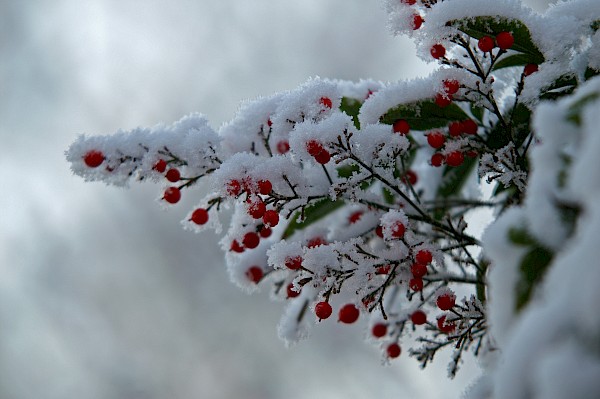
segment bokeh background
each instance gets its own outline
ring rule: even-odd
[[[0,0],[0,398],[130,398],[290,398],[459,398],[461,390],[480,372],[471,361],[453,382],[447,379],[445,358],[423,371],[405,354],[391,366],[382,366],[379,349],[364,342],[365,325],[340,326],[332,320],[316,326],[310,339],[288,349],[277,337],[276,328],[283,304],[269,301],[268,293],[248,296],[229,282],[215,235],[186,233],[178,222],[195,202],[188,198],[168,212],[157,203],[160,187],[134,184],[130,190],[85,183],[71,174],[63,153],[79,133],[108,134],[117,130],[172,122],[191,112],[202,111],[216,128],[233,116],[239,101],[295,87],[311,76],[356,80],[362,77],[388,81],[425,75],[434,67],[417,60],[412,42],[388,35],[385,14],[378,0],[248,0],[155,0]],[[548,0],[532,1],[528,4],[543,10]]]

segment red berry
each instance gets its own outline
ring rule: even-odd
[[[466,156],[472,158],[476,158],[478,155],[477,151],[473,150],[470,150],[466,152]]]
[[[167,171],[165,177],[166,175],[167,180],[171,182],[176,182],[180,180],[180,173],[177,168],[172,168]]]
[[[414,186],[417,182],[418,181],[418,177],[416,173],[412,170],[408,170],[406,173],[404,179],[403,177],[403,181],[406,183],[407,182]]]
[[[478,126],[476,122],[471,119],[468,119],[461,122],[462,130],[464,133],[472,135],[477,134]]]
[[[330,98],[326,97],[321,97],[319,102],[327,108],[332,108],[332,101]]]
[[[451,95],[457,93],[460,87],[460,83],[458,81],[454,80],[446,80],[443,82],[444,90],[446,93]]]
[[[258,180],[258,185],[259,193],[263,195],[267,195],[271,193],[272,189],[272,183],[268,180],[260,180],[259,182]]]
[[[413,17],[413,30],[415,30],[419,29],[424,21],[420,14],[414,14]]]
[[[284,154],[288,152],[290,148],[288,142],[284,140],[277,142],[277,150],[279,154]]]
[[[244,252],[244,248],[241,246],[237,240],[235,240],[231,243],[230,250],[237,253],[241,253]]]
[[[327,164],[330,161],[331,157],[330,153],[326,150],[324,149],[320,152],[314,157],[316,162],[323,165]]]
[[[153,169],[160,173],[162,173],[166,170],[167,164],[167,162],[162,159],[160,159],[154,164]]]
[[[461,135],[463,131],[463,126],[461,122],[457,121],[453,122],[451,122],[448,127],[449,131],[449,135],[453,137],[456,137]]]
[[[378,323],[373,326],[371,331],[373,336],[377,338],[381,338],[387,334],[387,325],[382,323]]]
[[[377,274],[384,275],[389,274],[389,273],[391,269],[391,265],[387,264],[388,265],[381,266],[377,268],[376,273]]]
[[[181,198],[181,192],[179,188],[175,187],[168,187],[165,191],[163,197],[163,199],[169,203],[174,204],[178,202]]]
[[[267,124],[270,128],[272,126],[272,122],[271,119],[269,119],[267,120]]]
[[[264,212],[263,219],[264,224],[268,226],[275,227],[279,222],[279,214],[274,210],[268,210]]]
[[[263,271],[260,267],[256,266],[251,266],[246,272],[246,276],[247,276],[249,280],[256,284],[259,283],[263,276]]]
[[[437,306],[442,310],[448,310],[452,309],[455,305],[455,301],[456,297],[453,293],[446,293],[439,296],[438,297],[436,301]]]
[[[409,5],[414,5],[416,2],[416,0],[401,0],[401,4],[402,3]]]
[[[349,223],[352,224],[356,223],[360,219],[363,214],[363,212],[361,211],[355,211],[357,212],[353,212],[348,218]]]
[[[259,234],[261,238],[267,238],[271,236],[272,232],[273,231],[269,228],[265,226],[262,226],[259,231]]]
[[[510,32],[504,31],[505,32],[500,32],[496,37],[496,42],[499,48],[506,50],[512,47],[514,43],[514,38],[512,34]]]
[[[436,167],[440,167],[444,161],[445,158],[443,154],[439,153],[434,153],[432,156],[430,161],[432,166]]]
[[[411,321],[416,325],[421,325],[426,323],[427,319],[426,315],[423,311],[419,310],[414,311],[411,316]]]
[[[446,50],[444,46],[440,44],[436,44],[431,47],[430,52],[431,56],[435,59],[439,59],[445,56]]]
[[[445,333],[450,333],[454,331],[456,326],[454,322],[446,322],[446,315],[442,315],[437,319],[437,323],[439,330]]]
[[[297,270],[301,268],[303,260],[301,256],[297,256],[295,257],[287,257],[285,260],[285,266],[291,270]]]
[[[320,237],[316,237],[311,239],[310,239],[307,244],[308,249],[309,248],[314,248],[323,245],[327,244],[327,241],[324,239]]]
[[[407,121],[403,119],[399,119],[394,122],[393,127],[393,132],[398,133],[405,135],[409,133],[410,129],[410,127]]]
[[[427,135],[427,141],[430,146],[436,149],[440,148],[444,145],[445,141],[445,136],[439,131],[435,131],[430,133]]]
[[[490,52],[494,47],[494,40],[489,36],[483,36],[483,37],[479,39],[478,44],[479,49],[483,52]]]
[[[415,258],[418,263],[427,264],[431,263],[432,259],[432,255],[430,251],[426,250],[421,250],[419,251],[418,251],[415,257]]]
[[[326,319],[330,317],[332,313],[332,309],[331,305],[327,302],[320,302],[315,305],[315,309],[314,310],[317,317],[321,320]]]
[[[464,156],[462,152],[460,151],[454,151],[449,153],[446,157],[446,164],[453,167],[457,167],[461,165],[464,161]]]
[[[207,210],[203,208],[197,208],[192,214],[190,220],[194,222],[195,224],[202,225],[206,224],[209,219],[209,214]]]
[[[262,200],[258,199],[250,204],[247,211],[249,215],[253,217],[254,219],[258,219],[262,218],[265,213],[266,209],[266,205],[265,204]]]
[[[392,237],[397,238],[402,238],[404,235],[406,229],[405,228],[404,224],[400,222],[396,222],[392,227],[391,232]]]
[[[396,343],[392,343],[387,347],[386,351],[389,358],[396,358],[400,356],[401,352],[401,347]]]
[[[381,238],[383,238],[383,230],[382,226],[377,226],[377,228],[375,230],[376,235]]]
[[[101,151],[95,150],[89,150],[83,157],[84,162],[87,166],[91,168],[95,168],[102,164],[105,158],[103,153]]]
[[[242,240],[242,244],[247,248],[251,249],[255,248],[259,245],[260,239],[260,237],[254,232],[249,232],[244,235],[244,236]]]
[[[419,279],[426,275],[427,273],[427,268],[426,264],[416,263],[414,263],[411,267],[411,271],[414,277]]]
[[[239,181],[234,179],[234,180],[229,181],[227,184],[227,193],[232,196],[236,196],[240,194],[241,190],[241,186]]]
[[[452,103],[452,97],[451,95],[438,93],[435,97],[435,102],[438,107],[442,108],[446,107]]]
[[[410,279],[409,284],[410,289],[411,289],[414,291],[421,291],[423,288],[423,280],[420,278],[412,278],[414,279]]]
[[[324,150],[324,149],[321,143],[315,140],[310,140],[306,143],[306,147],[308,154],[314,157],[317,156],[320,152]]]
[[[294,290],[294,286],[291,282],[287,287],[287,298],[294,298],[300,295],[300,292]]]
[[[528,76],[538,71],[539,69],[539,68],[537,64],[529,63],[531,64],[527,64],[524,68],[524,70],[523,72],[524,76]]]
[[[353,304],[346,304],[339,310],[338,317],[338,321],[346,324],[350,324],[355,322],[359,317],[360,312],[357,307]]]

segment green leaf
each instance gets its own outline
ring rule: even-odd
[[[474,104],[476,103],[471,103],[470,107],[471,113],[475,119],[476,118],[479,122],[482,122],[483,121],[484,109],[483,107],[479,107]]]
[[[511,32],[515,40],[511,50],[529,55],[528,63],[540,64],[544,61],[544,57],[532,40],[531,35],[527,27],[521,22],[517,20],[512,20],[496,17],[498,16],[482,16],[466,20],[454,20],[449,22],[450,25],[455,27],[471,37],[477,40],[484,36],[495,36],[499,33],[505,31]]]
[[[595,20],[597,21],[592,22],[591,26],[592,30],[597,31],[599,28],[600,30],[600,20]]]
[[[509,67],[520,66],[524,66],[531,63],[536,63],[535,58],[528,54],[518,53],[520,54],[515,54],[502,57],[495,63],[492,69],[497,70]]]
[[[553,100],[558,98],[572,93],[577,85],[577,79],[573,76],[568,75],[564,75],[560,77],[547,88],[544,91],[540,96],[541,99],[548,99]]]
[[[343,206],[345,202],[341,200],[333,201],[329,199],[324,199],[307,206],[304,210],[304,219],[300,220],[302,213],[299,211],[292,216],[291,220],[282,236],[283,239],[290,237],[296,231],[301,230],[323,218]]]
[[[401,104],[387,111],[387,113],[380,118],[381,122],[387,124],[391,124],[400,119],[405,119],[413,130],[426,130],[443,127],[447,126],[451,121],[464,120],[469,118],[467,114],[459,107],[455,104],[451,104],[447,107],[441,108],[431,100],[423,100],[417,102],[405,104]]]
[[[516,291],[517,296],[516,305],[516,309],[520,310],[528,303],[535,288],[541,281],[547,269],[553,258],[553,252],[548,249],[541,246],[534,246],[530,251],[525,254],[520,263],[520,278],[517,284]]]
[[[511,242],[517,245],[522,246],[532,246],[537,244],[537,240],[532,236],[530,234],[525,228],[518,228],[514,227],[509,229],[508,233],[508,237]]]
[[[340,106],[340,110],[344,112],[348,115],[352,117],[354,124],[357,129],[360,129],[360,125],[358,117],[362,103],[358,100],[351,98],[347,97],[343,97]]]
[[[382,188],[382,193],[384,200],[387,204],[394,204],[395,202],[395,197],[390,190],[385,187]]]
[[[350,178],[353,174],[354,173],[359,171],[360,167],[356,164],[351,164],[347,165],[341,166],[337,168],[338,176],[341,178]]]
[[[579,126],[581,123],[581,113],[583,109],[590,101],[594,101],[600,97],[600,93],[594,92],[596,93],[591,93],[583,97],[571,105],[567,113],[567,120]]]
[[[600,74],[600,71],[592,68],[588,67],[585,72],[584,74],[584,78],[587,80],[591,79],[591,78]]]

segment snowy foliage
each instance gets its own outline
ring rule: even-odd
[[[87,179],[122,185],[132,179],[164,182],[161,201],[173,207],[199,183],[211,190],[181,223],[195,232],[211,227],[219,233],[223,222],[230,224],[221,241],[232,282],[249,291],[272,286],[273,297],[288,302],[278,332],[288,344],[308,336],[311,325],[330,317],[332,309],[339,309],[339,322],[354,323],[356,308],[360,317],[369,317],[369,333],[381,347],[383,359],[398,357],[404,347],[424,368],[439,350],[452,350],[449,374],[454,376],[467,352],[486,359],[487,372],[469,392],[471,397],[520,398],[558,398],[571,391],[590,398],[600,390],[600,313],[591,305],[600,301],[597,237],[600,232],[600,209],[598,205],[600,140],[594,129],[600,121],[600,38],[600,3],[594,0],[561,2],[542,16],[512,0],[386,0],[391,32],[414,37],[420,57],[441,66],[428,77],[388,84],[372,81],[351,82],[313,78],[294,90],[243,103],[234,119],[215,132],[201,115],[190,115],[171,125],[78,139],[66,153],[74,172]],[[470,234],[467,226],[478,217],[478,210],[491,208],[497,217],[483,237]],[[468,186],[481,177],[478,187],[487,190],[474,190]],[[574,365],[585,368],[573,374]]]

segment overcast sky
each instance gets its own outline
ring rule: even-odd
[[[325,398],[455,397],[474,374],[465,371],[454,381],[445,380],[445,360],[423,373],[414,360],[403,355],[392,367],[381,367],[378,348],[363,342],[364,325],[344,326],[322,322],[309,340],[287,350],[275,334],[283,304],[270,302],[266,293],[249,297],[230,283],[212,233],[196,235],[182,230],[179,221],[196,200],[185,199],[174,211],[164,212],[156,201],[160,187],[133,185],[131,191],[87,183],[72,175],[62,153],[79,133],[107,134],[123,128],[169,123],[194,110],[206,114],[215,128],[233,116],[240,100],[293,88],[311,76],[349,79],[370,78],[386,81],[425,75],[431,67],[416,60],[411,42],[388,35],[385,16],[378,0],[255,0],[249,1],[159,0],[76,0],[22,1],[0,0],[0,208],[0,397],[5,398]]]

